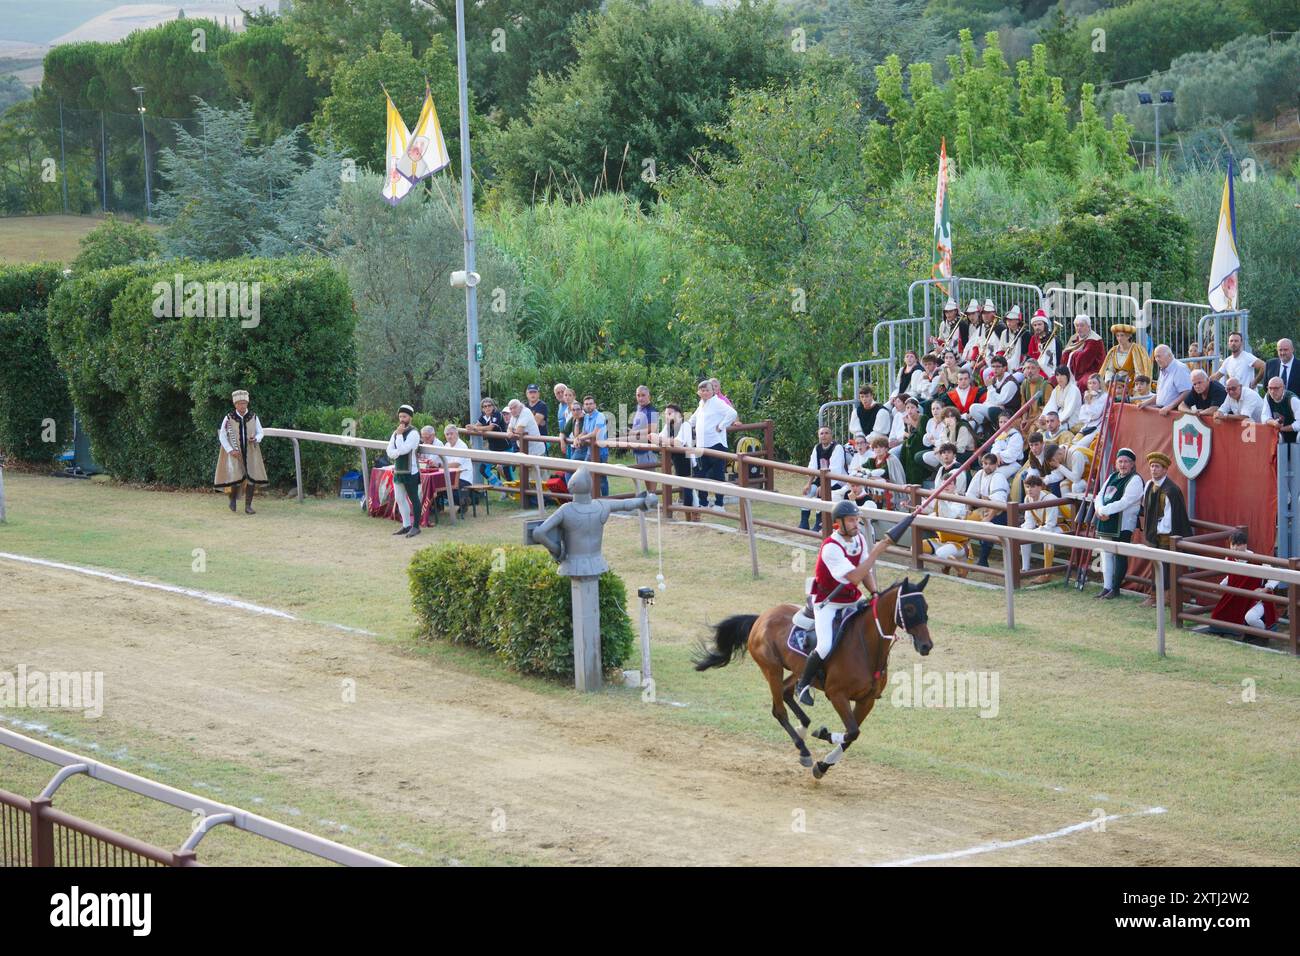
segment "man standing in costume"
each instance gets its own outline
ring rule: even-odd
[[[401,529],[393,533],[414,537],[420,533],[420,477],[417,454],[420,443],[420,432],[411,425],[414,408],[404,403],[398,410],[398,427],[391,435],[386,451],[388,458],[393,462],[394,492],[402,523]]]
[[[236,512],[239,488],[242,484],[245,489],[245,513],[255,514],[252,504],[256,485],[266,485],[268,480],[260,446],[263,438],[263,429],[257,416],[249,410],[249,393],[243,389],[232,392],[234,410],[226,415],[219,428],[218,436],[221,446],[214,479],[215,487],[226,489],[231,513]]]
[[[1115,469],[1109,476],[1095,504],[1097,537],[1112,541],[1131,542],[1133,532],[1136,528],[1144,487],[1140,477],[1135,473],[1136,455],[1130,448],[1121,448],[1116,454]],[[1100,599],[1114,599],[1119,597],[1127,571],[1128,557],[1102,551],[1103,589],[1096,597]]]
[[[1182,491],[1167,475],[1171,459],[1163,453],[1151,452],[1146,457],[1152,477],[1145,487],[1142,505],[1142,528],[1145,541],[1149,546],[1169,550],[1171,537],[1175,535],[1184,537],[1193,534]],[[1155,607],[1154,591],[1143,603],[1143,607]],[[1167,590],[1169,582],[1169,571],[1167,563],[1163,570],[1164,583]]]

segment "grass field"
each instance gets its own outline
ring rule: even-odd
[[[116,680],[126,699],[95,722],[59,711],[21,717],[108,755],[117,752],[178,786],[219,785],[222,799],[250,808],[294,808],[299,815],[259,811],[405,861],[627,861],[613,841],[633,833],[647,848],[636,859],[718,862],[748,857],[736,846],[782,845],[772,826],[789,836],[790,806],[839,820],[811,859],[876,862],[1054,830],[1101,812],[1126,814],[1163,806],[1165,814],[1119,821],[1108,831],[975,858],[979,861],[1283,865],[1300,854],[1300,729],[1300,665],[1288,657],[1186,631],[1171,631],[1164,661],[1153,654],[1152,614],[1131,600],[1105,604],[1055,584],[1018,595],[1016,631],[1004,629],[1002,593],[935,577],[927,590],[936,645],[925,670],[996,672],[1001,696],[997,717],[982,720],[975,711],[878,706],[843,763],[821,784],[813,785],[769,712],[765,685],[751,662],[697,675],[688,658],[710,621],[797,598],[811,563],[795,543],[760,542],[761,579],[752,580],[743,537],[679,522],[663,528],[665,589],[652,610],[657,697],[682,706],[648,706],[626,688],[581,698],[561,684],[520,678],[480,652],[417,640],[403,572],[412,550],[446,540],[517,542],[520,522],[514,507],[494,504],[492,517],[433,529],[411,543],[345,501],[267,499],[255,517],[231,516],[215,494],[160,492],[7,472],[9,523],[0,527],[0,549],[238,597],[316,621],[367,629],[377,637],[261,628],[223,610],[221,621],[169,606],[143,615],[150,598],[52,571],[35,574],[0,558],[0,620],[22,621],[23,634],[0,626],[0,669],[63,652],[134,662]],[[301,692],[268,704],[250,688],[270,668],[291,686],[310,681],[323,656],[345,658],[332,668],[374,668],[388,704],[371,714],[380,734],[351,718],[334,726],[330,709]],[[390,737],[419,733],[427,725],[447,732],[428,744],[418,798],[392,800],[382,781],[356,791],[336,769],[359,775],[386,763]],[[83,782],[68,803],[142,837],[174,846],[177,822]],[[649,555],[641,554],[636,520],[619,519],[607,527],[606,554],[631,591],[655,580],[657,527],[651,522]],[[481,826],[498,783],[475,756],[489,751],[500,758],[531,839],[502,842]],[[700,793],[737,804],[711,831],[715,846],[656,828],[656,800],[685,817],[702,812]],[[32,793],[50,769],[0,752],[0,787]],[[267,848],[229,833],[204,851],[214,863],[269,859]],[[581,819],[569,809],[584,793],[556,780],[595,766]],[[910,673],[921,659],[905,644],[893,657],[893,674]],[[284,741],[257,730],[284,721]],[[469,744],[480,724],[500,735]],[[231,710],[258,710],[243,727]],[[155,666],[167,679],[160,688],[148,681]],[[389,725],[400,705],[414,718]]]
[[[102,217],[92,216],[52,215],[23,217],[0,217],[0,263],[22,263],[44,261],[70,262],[77,256],[81,239],[102,221]]]

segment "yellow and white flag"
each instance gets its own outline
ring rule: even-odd
[[[401,174],[414,183],[439,171],[449,165],[450,160],[430,91],[426,85],[426,94],[420,115],[404,154],[397,166]]]
[[[386,92],[387,108],[387,132],[385,158],[386,162],[386,173],[382,193],[385,200],[391,205],[395,205],[408,194],[412,187],[412,181],[405,176],[399,166],[406,156],[411,140],[411,136],[399,112]]]
[[[1238,307],[1238,278],[1240,263],[1236,242],[1235,215],[1235,201],[1232,179],[1232,167],[1230,161],[1222,197],[1209,280],[1208,301],[1216,312],[1235,311]]]

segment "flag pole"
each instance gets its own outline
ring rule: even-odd
[[[459,102],[459,125],[464,223],[464,254],[466,275],[472,275],[476,270],[476,254],[472,186],[472,173],[469,136],[469,112],[467,78],[464,0],[456,0],[456,25]],[[467,282],[465,287],[466,303],[469,422],[475,421],[478,414],[481,397],[480,371],[477,354],[478,336],[476,285]]]

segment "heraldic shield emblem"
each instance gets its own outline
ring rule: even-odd
[[[1189,479],[1194,479],[1204,470],[1208,463],[1211,451],[1212,429],[1195,416],[1183,416],[1173,422],[1173,439],[1174,459],[1182,473]]]

